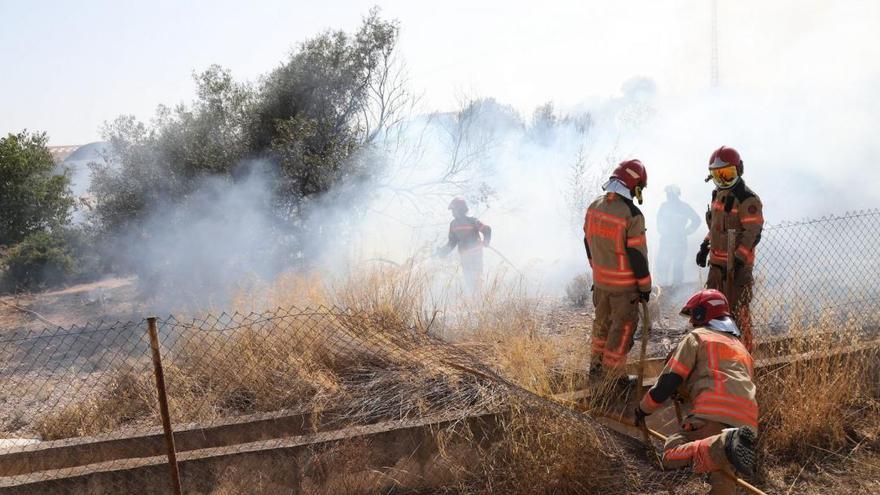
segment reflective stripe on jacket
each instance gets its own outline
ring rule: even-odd
[[[731,335],[705,328],[696,328],[683,339],[667,362],[661,375],[672,374],[678,375],[683,381],[679,389],[685,398],[689,413],[697,417],[737,427],[746,425],[757,429],[758,419],[758,409],[755,386],[753,382],[753,359],[740,340]],[[652,397],[653,388],[642,400],[640,407],[646,412],[652,413],[663,405]]]
[[[764,222],[762,204],[759,197],[740,180],[736,185],[729,189],[716,189],[713,193],[713,199],[707,212],[707,221],[709,225],[709,232],[707,236],[710,244],[710,253],[709,262],[719,266],[726,266],[728,259],[727,249],[728,235],[728,228],[736,231],[734,256],[747,266],[753,265],[755,257],[755,248],[759,242]]]
[[[595,286],[611,292],[622,292],[636,290],[651,291],[651,278],[647,258],[647,246],[644,216],[631,200],[615,193],[606,193],[596,199],[589,207],[585,216],[584,231],[588,259],[593,272],[593,279]]]
[[[491,238],[491,228],[473,217],[454,218],[450,224],[448,245],[450,248],[457,247],[460,254],[465,255],[481,252],[485,242],[487,245]],[[481,233],[483,237],[481,240]]]

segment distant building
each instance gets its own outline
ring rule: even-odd
[[[72,145],[70,146],[51,146],[48,148],[56,164],[60,164],[70,155],[83,145]]]
[[[70,188],[73,194],[79,201],[79,205],[73,215],[73,222],[78,223],[84,219],[85,209],[89,209],[92,203],[89,193],[91,174],[89,164],[107,164],[106,157],[110,150],[108,142],[94,142],[85,145],[48,147],[55,161],[57,173],[67,172],[71,180]]]

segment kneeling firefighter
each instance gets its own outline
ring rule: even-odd
[[[605,373],[620,375],[625,366],[627,355],[633,345],[633,334],[638,321],[638,300],[649,301],[652,283],[648,263],[645,221],[642,212],[633,202],[634,198],[642,204],[642,191],[647,185],[647,170],[639,160],[628,160],[619,164],[603,187],[604,192],[590,204],[585,215],[584,242],[589,263],[593,273],[593,300],[595,311],[592,332],[590,376],[595,377]]]
[[[662,462],[666,468],[680,468],[690,466],[696,473],[709,473],[712,487],[710,494],[722,495],[735,493],[735,481],[723,475],[722,470],[732,474],[738,471],[751,475],[754,469],[755,451],[754,444],[757,436],[758,410],[755,385],[753,381],[753,359],[740,340],[740,330],[731,318],[728,300],[719,290],[706,289],[692,296],[681,310],[681,314],[689,317],[694,329],[683,338],[668,360],[657,382],[644,396],[634,412],[636,425],[641,425],[647,416],[661,408],[674,395],[683,400],[687,414],[681,425],[681,431],[669,437],[663,449]]]

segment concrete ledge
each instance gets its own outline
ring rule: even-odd
[[[223,481],[230,469],[243,466],[268,466],[276,463],[283,468],[266,469],[266,481],[272,488],[262,493],[302,493],[305,488],[331,494],[338,483],[351,483],[359,476],[366,477],[375,490],[384,491],[391,489],[427,489],[449,479],[452,473],[442,462],[438,462],[439,452],[434,433],[438,430],[457,423],[469,430],[467,451],[474,453],[473,442],[483,444],[494,441],[499,437],[499,414],[486,412],[468,417],[448,414],[407,421],[393,421],[281,439],[260,441],[225,447],[201,449],[180,453],[179,461],[185,493],[207,493]],[[164,456],[153,456],[7,477],[0,480],[0,494],[59,494],[82,493],[99,494],[136,493],[149,495],[170,493],[168,467]],[[339,454],[338,449],[346,445],[354,445],[352,452]],[[453,445],[443,445],[446,450]]]
[[[166,454],[163,430],[159,427],[152,427],[147,430],[133,435],[129,432],[116,433],[89,437],[81,437],[45,442],[19,447],[14,451],[0,451],[0,477],[93,464],[122,459],[144,458]],[[174,433],[177,450],[181,452],[300,435],[327,427],[315,422],[316,416],[310,412],[279,411],[223,419],[209,424],[176,424]]]

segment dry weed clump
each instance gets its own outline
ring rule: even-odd
[[[87,397],[82,400],[71,402],[51,411],[37,419],[34,428],[43,440],[53,440],[72,437],[93,435],[119,429],[132,424],[158,424],[158,408],[155,396],[155,388],[152,375],[129,367],[124,367],[109,375],[109,380],[97,395]]]
[[[626,451],[629,447],[587,418],[581,419],[559,413],[550,409],[518,404],[512,407],[500,426],[501,436],[497,442],[479,448],[479,462],[474,462],[467,458],[445,460],[454,466],[458,482],[454,492],[466,494],[499,493],[511,494],[570,493],[620,494],[639,493],[636,487],[645,484]],[[454,436],[457,432],[447,431],[443,435]]]
[[[854,430],[865,427],[876,431],[879,427],[877,370],[880,366],[880,354],[876,348],[855,353],[832,355],[818,359],[792,362],[758,375],[757,383],[762,444],[766,455],[774,460],[809,459],[820,453],[822,449],[834,451],[858,440]],[[830,314],[822,316],[816,324],[792,329],[791,353],[824,353],[842,345],[854,344],[861,340],[861,333],[852,326],[842,325]]]
[[[170,410],[174,422],[202,422],[244,414],[283,410],[322,411],[341,424],[411,417],[436,412],[494,409],[503,398],[496,388],[452,365],[463,360],[459,349],[466,349],[465,362],[475,353],[510,380],[543,395],[574,388],[573,375],[558,370],[583,368],[583,354],[571,351],[583,345],[541,333],[536,303],[525,296],[520,285],[503,284],[499,277],[487,285],[480,297],[449,300],[445,306],[433,306],[429,296],[430,273],[409,267],[382,267],[361,271],[334,288],[310,276],[283,276],[268,294],[278,304],[294,290],[309,303],[330,303],[342,308],[270,313],[265,316],[220,324],[216,321],[171,327],[163,355]],[[49,412],[39,420],[37,429],[45,439],[97,434],[125,427],[158,424],[153,377],[148,366],[139,371],[125,367],[111,374],[109,381],[92,394]],[[468,337],[453,346],[430,337],[433,332]]]
[[[495,389],[449,364],[458,362],[461,356],[451,347],[429,337],[424,331],[404,325],[394,314],[366,314],[320,309],[290,313],[282,312],[206,330],[199,325],[182,325],[173,330],[163,360],[171,414],[174,422],[202,422],[252,413],[286,410],[318,412],[340,425],[414,417],[435,412],[486,410],[495,407],[500,398]],[[97,392],[48,413],[39,421],[39,429],[44,439],[99,434],[123,427],[158,423],[152,372],[121,369]]]

